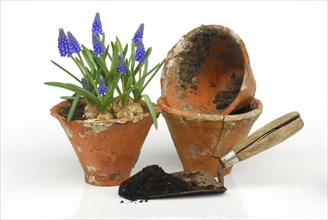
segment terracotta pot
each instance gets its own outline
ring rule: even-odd
[[[73,147],[83,169],[85,174],[85,181],[91,185],[104,186],[113,186],[118,185],[130,176],[131,171],[137,161],[143,144],[153,122],[149,113],[124,119],[102,120],[73,120],[67,124],[66,118],[58,114],[60,108],[68,105],[68,101],[63,101],[51,109],[51,115],[58,119],[60,123],[67,135]],[[159,108],[156,108],[156,111],[159,115]]]
[[[253,101],[256,89],[256,85],[245,46],[243,42],[238,35],[228,28],[220,25],[203,25],[197,28],[184,35],[168,53],[161,78],[162,98],[164,98],[168,106],[180,110],[199,113],[227,115],[240,109],[249,104]]]
[[[164,99],[160,98],[157,103],[161,108],[162,114],[165,119],[177,152],[182,163],[184,170],[208,170],[213,176],[217,176],[217,166],[219,162],[219,158],[224,154],[231,150],[234,145],[245,138],[248,134],[253,124],[258,118],[262,112],[263,107],[261,102],[255,98],[253,103],[243,109],[237,114],[224,116],[217,114],[204,114],[184,111],[172,108],[168,106]],[[223,170],[225,175],[231,172],[231,168]]]

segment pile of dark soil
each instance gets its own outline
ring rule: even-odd
[[[119,188],[119,195],[127,199],[131,200],[144,199],[148,199],[155,195],[187,191],[193,189],[191,185],[184,181],[172,175],[165,172],[162,168],[157,165],[151,165],[144,168],[140,171],[123,182],[121,184]]]

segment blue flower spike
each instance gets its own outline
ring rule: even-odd
[[[100,14],[97,12],[92,25],[92,33],[95,34],[103,34],[102,25],[100,18]]]
[[[137,44],[138,46],[138,42],[141,40],[142,42],[144,29],[144,25],[143,23],[141,24],[140,25],[138,29],[134,35],[133,40],[136,46]]]
[[[100,75],[99,84],[98,93],[101,95],[105,94],[106,92],[107,94],[107,87],[105,83],[104,78],[101,76]]]
[[[87,81],[83,78],[81,79],[82,87],[83,89],[88,90],[88,86]]]
[[[80,45],[76,39],[71,33],[71,32],[68,31],[67,34],[69,42],[69,44],[70,54],[77,53],[79,53],[81,49]]]
[[[98,34],[93,34],[92,37],[93,48],[94,50],[93,52],[95,56],[98,56],[104,52],[105,52],[105,48],[103,47],[102,42],[101,42]]]
[[[117,72],[118,72],[124,75],[126,74],[126,68],[124,62],[124,58],[122,54],[120,55],[119,56],[119,63],[117,68]]]
[[[137,62],[142,63],[146,60],[146,54],[144,46],[142,41],[139,41],[137,45],[135,56],[135,61],[139,61]]]
[[[58,47],[60,54],[62,57],[69,56],[69,41],[63,29],[61,27],[59,30],[58,45]]]

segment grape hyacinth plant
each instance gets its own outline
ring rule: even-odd
[[[152,48],[145,49],[143,42],[144,24],[141,24],[133,36],[130,46],[126,43],[123,47],[118,37],[106,45],[105,34],[103,31],[99,13],[96,13],[91,29],[92,49],[88,49],[84,44],[80,45],[71,32],[65,33],[63,28],[59,28],[58,44],[59,56],[71,58],[78,68],[81,75],[80,78],[51,59],[51,62],[74,79],[77,83],[46,82],[45,84],[66,89],[74,93],[73,95],[60,97],[71,102],[71,106],[67,117],[67,121],[72,120],[73,115],[81,99],[86,101],[84,112],[85,119],[110,119],[136,115],[138,113],[142,113],[143,109],[140,103],[142,99],[148,108],[154,122],[155,127],[157,128],[157,118],[154,107],[148,95],[143,93],[145,89],[150,82],[163,65],[164,60],[156,65],[151,69],[148,68],[148,60],[152,51]]]

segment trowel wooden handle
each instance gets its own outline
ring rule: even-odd
[[[234,146],[231,152],[229,152],[220,159],[225,167],[231,166],[238,161],[242,161],[251,157],[276,145],[287,139],[296,133],[301,130],[304,125],[303,121],[300,116],[298,112],[291,112],[271,122],[258,130]]]

